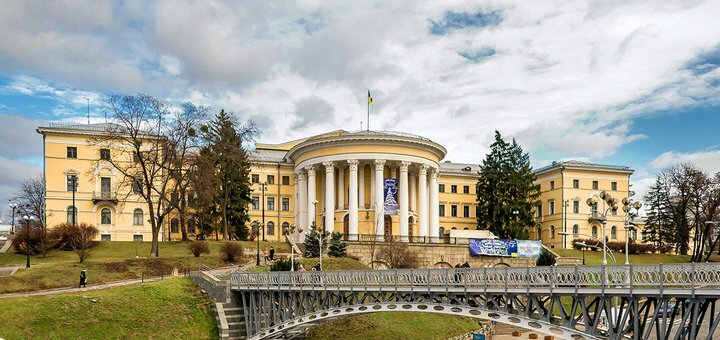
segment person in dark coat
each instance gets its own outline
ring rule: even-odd
[[[269,258],[271,262],[274,261],[274,257],[275,251],[274,247],[271,246],[269,252]]]
[[[315,266],[312,268],[315,269],[317,271],[321,271],[322,267],[321,269],[321,265],[320,262],[317,262]]]
[[[80,273],[80,282],[78,288],[82,287],[86,287],[87,278],[86,269],[82,269]]]

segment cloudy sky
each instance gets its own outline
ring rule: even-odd
[[[555,160],[572,159],[632,166],[636,191],[644,191],[656,170],[678,161],[693,161],[709,171],[720,171],[720,130],[720,1],[326,1],[152,1],[5,1],[0,12],[0,127],[0,202],[7,202],[21,179],[40,170],[43,145],[34,127],[52,121],[85,121],[88,102],[93,122],[104,121],[103,100],[108,94],[148,93],[174,104],[188,101],[234,112],[240,119],[252,119],[263,129],[262,142],[279,142],[336,129],[357,130],[366,120],[366,95],[369,88],[375,101],[370,118],[371,129],[402,131],[426,136],[446,146],[453,162],[481,163],[495,130],[520,141],[537,167]]]

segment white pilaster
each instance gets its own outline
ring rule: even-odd
[[[325,175],[326,183],[324,196],[325,206],[325,231],[330,232],[334,232],[334,215],[335,199],[334,172],[334,162],[322,162],[325,167]]]
[[[293,222],[296,226],[301,227],[300,221],[300,199],[299,184],[298,177],[299,177],[296,171],[293,175],[293,188],[294,192],[292,200],[293,200]],[[293,238],[293,242],[297,239]]]
[[[384,182],[383,178],[384,165],[386,161],[381,159],[377,159],[374,161],[375,167],[375,179],[374,183],[375,203],[375,235],[383,235],[384,223],[384,199],[383,190]]]
[[[418,185],[418,192],[419,208],[418,212],[419,226],[419,236],[425,237],[429,236],[428,231],[429,221],[427,187],[427,173],[428,165],[423,164],[419,166]]]
[[[412,163],[407,161],[402,161],[399,170],[399,193],[398,197],[399,209],[399,217],[400,235],[404,237],[408,236],[409,231],[408,216],[408,166]]]
[[[349,168],[349,228],[348,232],[354,240],[358,233],[358,164],[358,160],[348,160]]]
[[[316,216],[316,205],[312,203],[316,202],[316,170],[314,166],[308,166],[305,168],[307,171],[307,198],[306,202],[307,206],[307,228],[310,228],[315,220]]]
[[[376,194],[375,178],[376,172],[375,173],[372,163],[370,166],[370,204],[369,204],[371,209],[375,208]]]
[[[365,165],[363,164],[359,164],[358,167],[358,172],[359,180],[358,187],[359,185],[358,200],[359,208],[364,209],[365,209],[365,170],[364,172]]]
[[[430,230],[437,235],[440,227],[439,220],[439,196],[438,175],[438,171],[436,168],[432,168],[430,172],[430,224]]]
[[[344,181],[345,167],[339,166],[338,165],[337,192],[337,210],[345,210],[345,194]]]

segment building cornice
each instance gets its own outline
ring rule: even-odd
[[[369,146],[384,146],[391,145],[408,147],[424,151],[429,151],[437,157],[437,161],[442,160],[448,151],[441,145],[437,143],[415,137],[396,135],[365,135],[361,134],[355,135],[351,135],[332,136],[313,139],[309,139],[295,146],[289,150],[286,156],[287,159],[294,161],[302,155],[308,152],[330,147],[358,145]]]

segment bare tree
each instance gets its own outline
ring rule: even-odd
[[[69,244],[73,250],[78,256],[80,264],[89,257],[94,246],[94,240],[100,231],[92,225],[85,223],[80,223],[72,226],[74,230],[69,235]]]
[[[410,249],[407,243],[394,241],[390,241],[390,242],[383,244],[378,251],[376,258],[384,262],[392,269],[404,269],[417,268],[420,261],[418,254]]]
[[[177,189],[171,175],[183,171],[184,162],[188,156],[189,141],[195,132],[188,120],[196,117],[186,112],[193,105],[185,105],[179,110],[174,110],[159,100],[143,93],[135,96],[125,96],[113,95],[107,101],[107,110],[112,114],[112,121],[101,134],[91,140],[92,144],[110,149],[114,153],[111,157],[98,162],[109,162],[121,175],[115,187],[120,190],[126,189],[127,195],[137,194],[146,202],[152,231],[151,256],[159,256],[158,245],[160,231],[165,219],[175,208],[171,201],[171,196]]]
[[[15,213],[17,223],[19,216],[33,216],[39,227],[44,231],[46,226],[45,205],[45,182],[41,173],[27,178],[21,182],[20,186],[17,193],[13,199],[18,206],[18,207]]]

